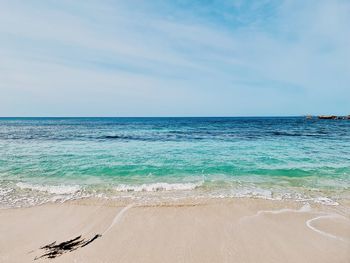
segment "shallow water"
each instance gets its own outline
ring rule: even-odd
[[[350,120],[307,120],[301,116],[288,118],[0,118],[0,207],[27,206],[51,201],[62,201],[77,198],[94,196],[121,199],[130,198],[146,201],[192,197],[240,197],[245,196],[278,199],[310,200],[330,204],[336,204],[337,200],[350,197]]]

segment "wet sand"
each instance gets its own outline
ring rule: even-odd
[[[338,206],[327,206],[319,204],[307,204],[299,202],[276,201],[256,199],[217,199],[215,200],[191,200],[153,205],[144,205],[129,203],[119,203],[115,201],[82,200],[60,204],[50,204],[29,208],[0,210],[0,262],[153,262],[282,262],[330,262],[335,263],[350,262],[350,203],[343,203]]]

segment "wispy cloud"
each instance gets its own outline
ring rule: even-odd
[[[0,115],[181,115],[281,115],[312,113],[346,113],[349,109],[347,99],[350,95],[350,28],[350,3],[344,0],[296,1],[227,1],[127,1],[14,1],[0,3]]]

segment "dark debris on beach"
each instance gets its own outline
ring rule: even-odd
[[[45,250],[44,254],[40,256],[35,258],[34,260],[37,260],[43,258],[53,259],[65,253],[74,251],[80,248],[87,246],[98,238],[102,236],[101,234],[97,234],[91,238],[86,240],[82,238],[82,235],[76,237],[70,240],[62,242],[56,245],[56,241],[47,245],[40,247],[41,250]]]

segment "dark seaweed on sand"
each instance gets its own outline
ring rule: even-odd
[[[103,235],[97,234],[95,236],[90,239],[87,240],[83,239],[81,235],[74,238],[70,240],[56,244],[56,241],[47,245],[39,248],[46,251],[45,252],[45,253],[39,257],[35,257],[34,261],[35,260],[37,260],[41,258],[47,258],[52,259],[62,255],[63,254],[67,252],[71,252],[78,249],[86,246],[91,243],[98,238],[102,236]]]

